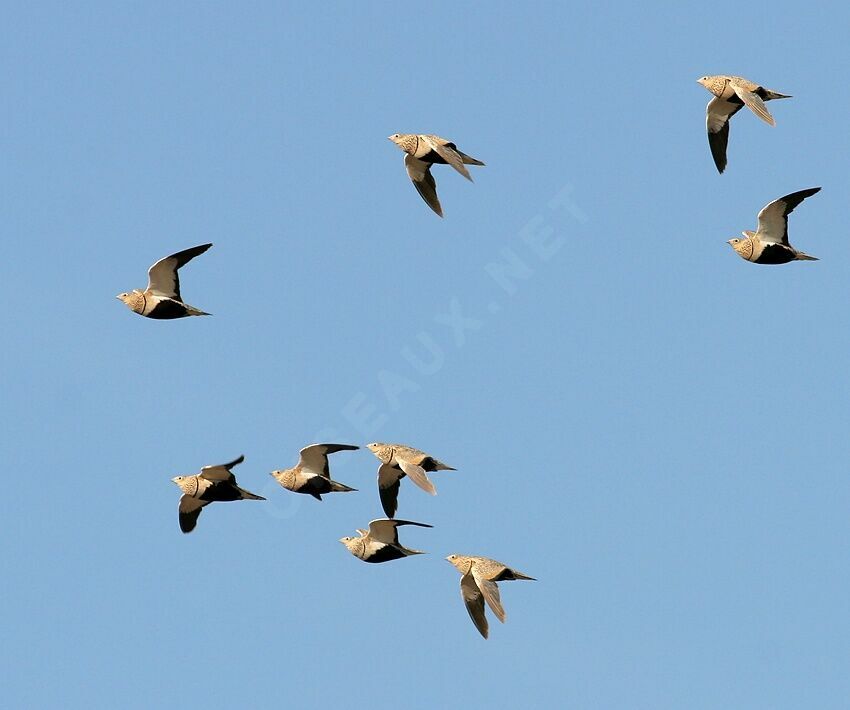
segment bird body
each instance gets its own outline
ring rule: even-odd
[[[205,252],[213,244],[204,244],[173,254],[158,261],[149,270],[149,280],[147,288],[143,291],[137,289],[120,294],[116,297],[123,302],[134,312],[147,318],[168,320],[191,316],[211,315],[186,303],[181,300],[178,269],[195,257]]]
[[[339,541],[347,547],[351,554],[365,562],[374,563],[385,562],[413,555],[424,554],[424,552],[407,548],[399,543],[397,528],[403,525],[410,525],[431,528],[431,525],[410,521],[386,519],[377,519],[370,522],[368,530],[357,529],[359,537],[343,537]]]
[[[346,450],[358,450],[358,446],[338,444],[315,444],[304,448],[300,452],[299,462],[295,467],[288,469],[275,471],[271,473],[281,486],[291,491],[310,495],[317,499],[322,501],[321,494],[333,492],[349,492],[357,490],[335,481],[330,478],[328,454]]]
[[[770,125],[775,125],[775,121],[765,106],[766,101],[791,97],[761,86],[742,77],[723,75],[701,77],[697,81],[715,96],[706,106],[706,123],[709,143],[713,159],[719,172],[723,173],[727,164],[726,154],[729,132],[729,119],[745,105],[753,111],[757,116]]]
[[[425,473],[440,470],[456,470],[422,451],[405,445],[375,442],[366,446],[381,462],[378,472],[378,485],[382,506],[386,515],[392,519],[397,509],[397,500],[401,479],[407,476],[419,487],[432,495],[436,495],[436,488]]]
[[[448,164],[469,180],[473,180],[465,165],[483,166],[484,163],[458,150],[454,143],[438,136],[430,134],[393,134],[388,138],[406,153],[404,161],[408,175],[422,198],[436,214],[442,217],[443,213],[436,191],[436,183],[430,170],[432,164]]]
[[[226,502],[245,499],[264,500],[266,499],[239,487],[231,469],[244,461],[244,455],[226,464],[202,467],[200,474],[174,477],[172,481],[180,488],[183,494],[179,502],[179,521],[181,530],[185,533],[191,532],[195,527],[202,508],[212,502]]]
[[[462,596],[471,619],[481,635],[486,639],[488,636],[489,628],[485,613],[485,601],[500,622],[504,623],[506,615],[500,600],[500,595],[496,581],[533,580],[535,579],[517,571],[498,561],[484,557],[452,554],[446,558],[462,575],[460,584]]]
[[[796,260],[819,260],[796,249],[789,244],[787,220],[789,214],[805,199],[817,193],[822,188],[816,187],[792,193],[771,202],[758,213],[758,231],[744,230],[742,234],[744,238],[733,238],[727,241],[740,257],[753,263],[774,265],[787,263]]]

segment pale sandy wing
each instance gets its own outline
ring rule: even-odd
[[[398,544],[398,536],[396,527],[402,521],[396,521],[388,519],[377,519],[369,522],[369,527],[368,534],[371,539],[376,542],[380,542],[388,544]]]
[[[452,167],[469,180],[472,181],[472,177],[463,163],[462,158],[459,153],[449,146],[442,143],[443,139],[437,136],[425,135],[423,137],[428,145],[442,158]]]
[[[795,192],[773,201],[764,207],[759,213],[757,235],[763,242],[788,245],[787,216],[805,199],[817,193],[822,188],[818,187]]]
[[[303,472],[316,474],[326,478],[330,478],[329,469],[328,454],[334,453],[345,450],[358,450],[359,446],[340,444],[314,444],[301,449],[299,463]]]
[[[183,533],[188,533],[194,530],[199,516],[203,507],[207,505],[209,501],[202,501],[184,494],[180,498],[178,507],[180,528]]]
[[[431,525],[410,521],[403,520],[377,519],[369,522],[369,537],[374,541],[389,544],[399,545],[398,538],[397,527],[403,525],[410,525],[431,528]]]
[[[210,466],[206,466],[201,469],[200,477],[210,481],[228,481],[233,479],[233,475],[230,470],[234,466],[244,462],[244,455],[226,464]]]
[[[436,183],[430,171],[430,164],[419,160],[411,155],[406,154],[404,160],[407,173],[421,197],[437,215],[443,217],[443,212],[436,191]]]
[[[471,574],[468,572],[461,576],[460,587],[461,593],[470,617],[478,630],[485,639],[488,638],[488,623],[485,615],[484,598],[482,593]]]
[[[410,479],[414,483],[423,490],[432,495],[436,495],[436,490],[433,484],[427,476],[426,472],[421,466],[405,461],[398,461],[398,465]]]
[[[733,81],[730,84],[736,94],[744,103],[748,107],[759,117],[771,126],[775,126],[775,121],[767,109],[762,99],[756,94],[750,91]]]
[[[149,279],[147,290],[156,295],[181,301],[179,281],[177,270],[193,258],[204,252],[212,246],[212,244],[204,244],[171,255],[156,262],[148,271]]]
[[[715,96],[706,106],[706,124],[709,144],[716,167],[721,174],[725,170],[727,163],[726,157],[729,132],[729,119],[741,108],[741,104],[733,104]]]
[[[299,464],[303,472],[316,474],[325,478],[329,478],[329,469],[326,444],[314,444],[301,449]]]
[[[470,572],[471,572],[477,585],[481,591],[488,605],[499,620],[504,623],[506,616],[500,600],[500,596],[498,587],[496,583],[481,576],[477,571],[474,564]]]
[[[383,463],[379,468],[378,473],[378,480],[379,494],[383,510],[390,519],[394,516],[397,509],[397,499],[399,490],[402,471],[395,467]]]

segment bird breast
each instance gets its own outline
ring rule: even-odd
[[[294,490],[295,483],[296,477],[295,473],[293,469],[289,469],[280,472],[276,477],[283,487],[290,490]]]
[[[707,88],[711,93],[720,98],[726,99],[731,97],[735,92],[731,87],[727,78],[720,76],[714,77]]]
[[[146,303],[146,299],[143,293],[139,291],[134,291],[130,293],[126,302],[132,311],[139,314],[144,314]]]
[[[754,252],[754,245],[752,237],[748,237],[743,239],[733,246],[741,257],[747,260],[751,260]]]
[[[394,455],[394,451],[391,447],[385,446],[378,449],[374,452],[375,456],[384,464],[389,464],[392,460]]]
[[[198,492],[199,484],[198,478],[195,476],[187,476],[176,482],[183,493],[192,497],[196,497]]]

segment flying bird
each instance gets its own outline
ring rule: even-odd
[[[378,472],[378,487],[383,510],[389,518],[393,517],[397,509],[397,500],[401,479],[407,475],[418,487],[432,495],[436,495],[436,488],[425,473],[440,470],[456,470],[433,457],[417,449],[398,444],[376,443],[366,445],[381,462]]]
[[[368,530],[357,529],[359,537],[343,537],[338,541],[346,546],[352,554],[365,562],[378,563],[394,560],[413,555],[424,554],[424,552],[406,548],[399,543],[397,527],[404,525],[412,525],[429,528],[434,526],[411,521],[384,519],[377,519],[370,522]]]
[[[716,167],[722,174],[727,164],[726,154],[729,132],[729,119],[745,105],[749,108],[760,118],[771,126],[775,126],[775,121],[765,106],[765,101],[792,97],[765,88],[741,77],[720,75],[702,77],[696,80],[715,96],[708,104],[706,110],[706,123],[710,148]]]
[[[442,209],[436,192],[436,184],[431,172],[431,165],[436,164],[448,164],[469,180],[473,180],[465,165],[485,166],[484,163],[458,150],[454,143],[435,135],[417,134],[396,134],[387,137],[406,153],[404,162],[408,175],[422,198],[438,216],[443,217]]]
[[[204,316],[209,314],[183,302],[181,298],[178,270],[192,259],[208,250],[213,244],[204,244],[175,253],[156,262],[148,271],[148,286],[144,291],[136,290],[119,294],[117,298],[122,301],[134,312],[146,317],[156,319],[175,319],[190,316]]]
[[[226,464],[203,467],[200,473],[195,475],[177,476],[171,479],[183,492],[179,502],[179,522],[182,532],[190,533],[195,527],[202,508],[210,503],[240,500],[265,500],[265,498],[254,494],[239,487],[231,469],[244,461],[244,455]]]
[[[358,446],[339,444],[314,444],[301,449],[299,461],[295,467],[283,470],[278,470],[271,473],[281,486],[291,491],[311,495],[318,500],[322,500],[321,495],[333,492],[348,492],[357,490],[330,479],[328,454],[346,450],[358,450]]]
[[[519,580],[534,580],[534,579],[490,558],[452,554],[445,558],[462,573],[460,584],[461,593],[470,617],[478,630],[485,639],[488,637],[488,624],[485,614],[485,601],[500,622],[504,623],[506,615],[501,603],[497,582]]]
[[[789,194],[769,203],[758,213],[758,228],[755,232],[746,230],[742,232],[744,238],[733,238],[727,241],[743,259],[760,264],[783,264],[795,260],[818,260],[817,258],[799,251],[790,245],[788,239],[788,215],[805,199],[821,191],[820,186]]]

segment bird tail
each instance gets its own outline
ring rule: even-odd
[[[252,493],[244,489],[239,488],[239,490],[243,500],[266,500],[266,498]]]
[[[203,311],[187,304],[186,306],[187,310],[187,315],[192,316],[208,316],[213,314],[211,314]]]
[[[525,580],[536,581],[536,579],[532,577],[526,575],[515,571],[513,571],[513,580]]]
[[[801,252],[798,252],[795,257],[796,260],[806,260],[815,261],[819,260],[818,258]]]
[[[335,481],[330,481],[331,489],[334,492],[353,492],[358,490]]]
[[[486,164],[474,158],[459,151],[459,155],[460,155],[464,164],[483,166]]]
[[[788,98],[792,98],[792,96],[779,93],[771,90],[765,89],[766,96],[765,98],[769,100]]]

